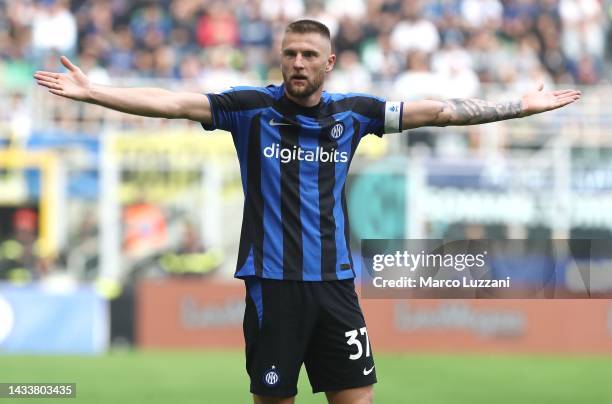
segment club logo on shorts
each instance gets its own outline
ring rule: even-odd
[[[275,386],[279,383],[280,377],[280,376],[274,365],[264,374],[263,380],[264,384],[269,387],[273,387]]]
[[[329,136],[332,140],[336,140],[340,138],[342,135],[344,131],[344,126],[342,122],[338,122],[333,125],[331,129],[330,128]]]

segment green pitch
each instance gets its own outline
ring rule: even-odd
[[[388,355],[378,354],[376,359],[379,382],[376,386],[376,402],[406,404],[475,404],[482,403],[511,404],[612,403],[612,357],[597,358],[593,357],[492,356],[462,355]],[[119,352],[100,357],[80,357],[48,356],[42,357],[0,356],[0,382],[77,382],[77,398],[73,400],[46,399],[44,402],[64,402],[119,404],[182,404],[251,403],[241,352],[199,352]],[[324,394],[312,395],[304,369],[302,370],[297,403],[325,403]],[[18,402],[43,402],[39,400],[23,399]],[[1,404],[12,400],[0,399]]]

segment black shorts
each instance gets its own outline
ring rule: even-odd
[[[371,385],[376,382],[373,357],[363,315],[359,305],[353,279],[334,281],[308,282],[249,278],[245,281],[247,290],[246,307],[243,326],[246,345],[246,368],[251,380],[250,391],[256,395],[287,397],[296,395],[299,372],[304,362],[314,394],[323,391],[334,391]]]

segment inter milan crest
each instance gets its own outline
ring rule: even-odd
[[[334,140],[338,140],[342,135],[344,131],[344,126],[342,122],[336,122],[331,128],[329,134],[330,139]]]
[[[269,387],[273,387],[277,385],[280,379],[280,376],[274,365],[264,374],[263,380],[264,384]]]

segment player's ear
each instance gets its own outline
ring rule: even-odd
[[[332,71],[335,64],[336,59],[336,55],[332,53],[333,54],[330,54],[327,60],[326,71],[327,72],[328,72]]]

